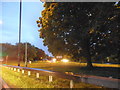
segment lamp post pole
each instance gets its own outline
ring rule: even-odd
[[[27,41],[25,44],[25,67],[27,67]]]
[[[8,61],[8,54],[6,57],[6,65]]]
[[[22,0],[20,0],[20,11],[19,24],[19,38],[18,51],[18,66],[20,66],[20,58],[21,60],[20,55],[20,49],[21,37],[21,22],[22,10]]]

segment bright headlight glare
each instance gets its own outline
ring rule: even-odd
[[[56,61],[55,57],[52,61],[55,62],[56,62]]]
[[[67,59],[63,59],[60,61],[65,62],[69,62],[69,60]]]

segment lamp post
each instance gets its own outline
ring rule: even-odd
[[[27,41],[25,44],[25,67],[27,67]]]
[[[6,57],[6,65],[8,61],[8,54]]]
[[[18,66],[20,66],[20,58],[21,60],[20,55],[20,49],[21,37],[21,20],[22,12],[21,14],[22,10],[22,0],[20,0],[20,11],[19,24],[19,38],[18,51]]]

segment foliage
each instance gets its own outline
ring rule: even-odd
[[[21,44],[17,43],[18,44],[14,45],[9,44],[5,43],[0,44],[2,45],[2,53],[3,55],[2,56],[5,60],[8,55],[8,59],[11,60],[17,60],[18,56],[18,46],[20,46],[20,57],[23,62],[25,59],[25,43],[19,43]],[[27,43],[27,60],[39,60],[44,59],[46,55],[44,51],[43,50],[38,48],[34,46],[29,43]]]
[[[81,3],[83,2],[77,3],[72,3],[68,2],[70,3],[45,3],[44,6],[46,8],[42,11],[42,15],[37,22],[39,27],[41,27],[39,31],[40,33],[40,37],[44,39],[44,44],[46,47],[47,45],[49,49],[48,49],[54,56],[61,55],[63,56],[66,55],[77,61],[79,61],[81,57],[84,57],[86,59],[88,68],[89,67],[92,67],[91,57],[92,58],[100,57],[100,60],[104,59],[114,54],[118,55],[118,51],[119,51],[118,46],[119,26],[120,24],[118,20],[119,20],[119,8],[114,7],[114,3]],[[117,57],[118,58],[120,56],[117,56]]]
[[[115,56],[115,57],[112,61],[110,60],[109,62],[119,62],[114,59],[120,59],[119,54],[120,49],[119,48],[119,41],[120,31],[119,33],[120,26],[119,17],[120,19],[120,14],[119,9],[114,6],[114,4],[110,3],[103,3],[103,7],[102,5],[98,5],[99,7],[99,13],[96,19],[95,20],[92,33],[91,32],[92,37],[91,41],[94,42],[92,46],[92,51],[91,51],[93,55],[95,55],[94,59],[102,59],[100,60],[106,59],[106,61],[108,57]],[[108,7],[105,9],[103,8]],[[98,58],[95,58],[96,57]]]
[[[44,51],[38,48],[36,48],[36,52],[37,50],[36,54],[36,58],[37,60],[41,60],[47,57],[46,56],[46,55]]]

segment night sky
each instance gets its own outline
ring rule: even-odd
[[[41,15],[41,11],[44,9],[43,6],[44,3],[40,2],[40,0],[36,0],[36,2],[22,2],[22,29],[21,42],[28,42],[37,47],[43,50],[49,55],[52,55],[48,52],[47,47],[43,46],[43,41],[40,37],[39,39],[39,34],[38,30],[39,28],[37,27],[36,20],[38,20],[38,19]],[[0,43],[10,43],[14,45],[14,44],[18,43],[18,39],[19,33],[18,35],[19,31],[18,32],[19,28],[19,13],[20,5],[19,7],[20,3],[18,2],[0,2],[0,12],[3,12],[1,13],[0,14],[0,37],[1,37],[0,39]],[[1,36],[2,35],[2,38]]]

